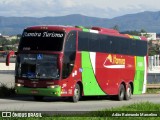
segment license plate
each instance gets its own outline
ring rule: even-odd
[[[33,94],[37,94],[39,92],[36,90],[32,90],[31,93]]]

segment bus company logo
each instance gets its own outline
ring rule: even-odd
[[[106,58],[106,59],[103,64],[104,67],[107,68],[125,68],[125,59],[123,58],[119,58],[115,55],[113,55],[109,54]]]
[[[11,117],[11,112],[2,112],[2,117]]]

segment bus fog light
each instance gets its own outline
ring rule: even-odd
[[[60,92],[56,91],[58,92],[54,92],[55,96],[56,95]]]

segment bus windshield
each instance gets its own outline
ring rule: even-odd
[[[19,54],[17,57],[16,72],[16,76],[19,77],[31,79],[57,79],[55,80],[59,79],[59,70],[57,64],[58,66],[57,61],[58,55],[53,55],[37,54]]]
[[[60,31],[56,31],[40,30],[24,30],[23,34],[22,35],[19,47],[20,52],[21,51],[25,50],[24,51],[28,50],[27,51],[31,50],[48,51],[62,51],[64,38],[64,32]]]

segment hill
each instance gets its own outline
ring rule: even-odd
[[[0,16],[0,33],[7,35],[13,35],[22,33],[22,31],[25,27],[35,25],[59,25],[74,25],[93,26],[99,26],[104,27],[111,28],[116,25],[118,25],[120,31],[135,30],[139,30],[143,29],[147,31],[148,32],[155,32],[160,33],[160,11],[156,12],[145,11],[147,12],[143,12],[134,14],[129,14],[122,16],[116,17],[111,19],[103,18],[99,18],[86,16],[78,14],[74,14],[65,16],[53,17],[44,17],[40,18],[30,17],[6,17]]]

